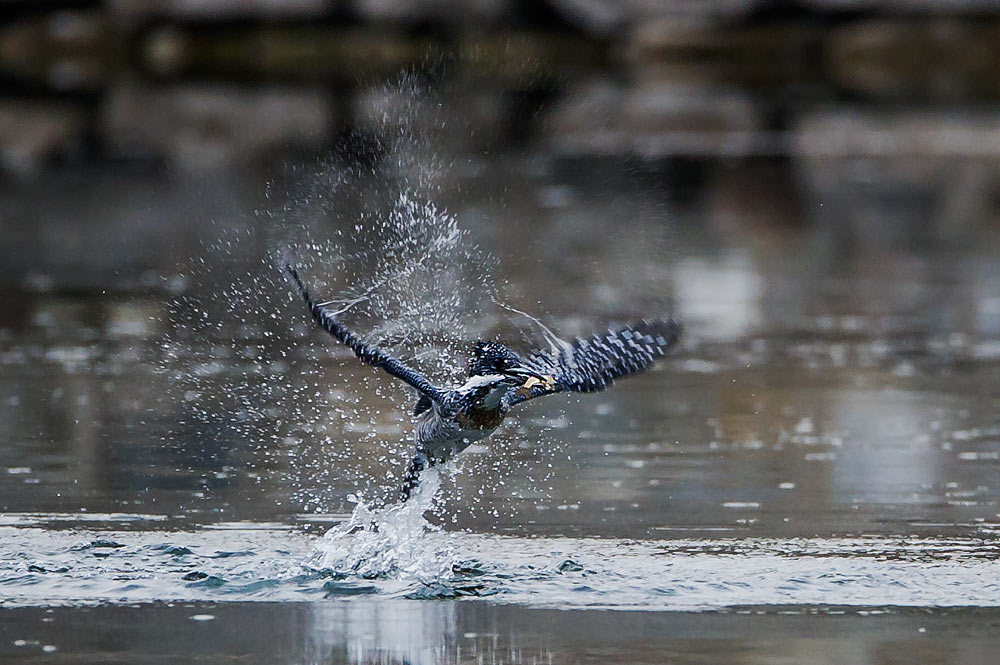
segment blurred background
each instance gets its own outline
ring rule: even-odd
[[[977,0],[867,2],[863,0],[605,0],[447,2],[375,0],[210,0],[75,2],[4,0],[0,25],[0,221],[4,229],[2,280],[10,286],[31,277],[72,287],[112,266],[121,280],[137,279],[145,268],[165,272],[191,248],[172,243],[231,205],[253,210],[264,195],[264,184],[295,167],[337,153],[356,162],[379,138],[376,126],[386,114],[407,115],[399,100],[372,86],[398,80],[401,71],[417,72],[444,94],[441,115],[456,120],[456,131],[439,132],[432,150],[443,156],[540,156],[550,162],[620,160],[659,174],[654,182],[676,202],[703,203],[713,209],[711,222],[755,240],[781,242],[791,228],[828,222],[839,241],[884,242],[922,232],[954,243],[996,225],[1000,2]],[[419,133],[422,118],[409,115],[406,121]]]
[[[1000,3],[989,0],[469,0],[192,0],[76,2],[2,0],[0,9],[0,301],[0,508],[6,511],[153,511],[262,519],[299,510],[284,476],[298,441],[278,397],[255,427],[277,433],[250,447],[235,434],[207,445],[203,429],[176,432],[186,401],[199,400],[206,385],[178,389],[187,379],[259,370],[278,381],[289,365],[253,365],[268,328],[218,340],[232,355],[218,367],[163,359],[163,340],[184,343],[171,304],[195,291],[208,298],[219,282],[192,279],[192,265],[222,260],[217,248],[230,234],[275,225],[274,210],[317,188],[316,170],[386,169],[386,147],[400,128],[419,138],[413,158],[438,204],[456,214],[481,247],[499,259],[495,277],[517,304],[540,301],[557,328],[576,334],[606,316],[643,313],[637,293],[656,288],[689,321],[686,345],[666,369],[597,401],[567,406],[568,420],[531,411],[512,439],[549,427],[572,454],[558,453],[543,488],[491,488],[510,508],[501,525],[628,535],[707,527],[794,533],[982,529],[997,523],[1000,371]],[[224,261],[238,273],[273,245],[266,233],[225,251]],[[427,93],[433,112],[394,85],[405,70]],[[353,367],[338,356],[329,382],[341,386]],[[406,409],[400,405],[383,432],[401,437]],[[357,425],[334,433],[337,440],[366,437]],[[346,509],[334,476],[334,496],[323,510]],[[174,451],[178,437],[201,441]]]

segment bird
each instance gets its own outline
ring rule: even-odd
[[[314,300],[295,267],[288,263],[286,267],[316,324],[352,351],[365,364],[379,368],[416,390],[417,400],[412,413],[417,420],[414,432],[415,448],[398,493],[399,502],[406,502],[420,486],[420,473],[429,467],[446,463],[472,444],[487,437],[497,429],[514,406],[532,399],[561,392],[591,393],[605,390],[618,379],[644,371],[679,342],[683,325],[674,318],[647,320],[611,327],[588,338],[577,338],[572,342],[562,341],[547,331],[550,348],[531,351],[525,358],[497,341],[479,340],[474,344],[469,358],[466,382],[454,389],[434,385],[428,378],[382,348],[369,344],[339,321],[336,314]]]

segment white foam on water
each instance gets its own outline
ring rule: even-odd
[[[360,502],[352,518],[317,540],[288,527],[182,531],[121,531],[55,530],[33,526],[0,527],[0,575],[5,593],[0,606],[73,605],[187,601],[296,602],[342,599],[453,598],[489,596],[490,601],[534,607],[662,611],[698,611],[745,607],[890,608],[1000,607],[1000,559],[991,540],[980,538],[852,538],[635,540],[549,537],[527,538],[440,530],[427,523],[423,512],[433,505],[433,475],[429,474],[427,494],[415,496],[412,503],[376,511]]]
[[[306,565],[311,568],[330,571],[339,575],[373,579],[415,580],[428,584],[447,579],[450,575],[454,555],[448,539],[427,537],[441,531],[440,527],[430,524],[424,513],[440,509],[435,499],[441,482],[438,470],[431,468],[422,473],[420,486],[407,502],[379,509],[371,507],[359,497],[354,511],[347,521],[330,529],[314,546]]]

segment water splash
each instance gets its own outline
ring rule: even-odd
[[[433,200],[442,167],[430,148],[434,138],[413,130],[412,119],[435,107],[414,79],[404,77],[396,86],[372,93],[408,101],[375,127],[384,155],[375,167],[329,162],[308,173],[292,168],[290,190],[282,194],[275,183],[268,187],[269,209],[258,212],[245,228],[223,231],[192,264],[186,293],[172,304],[172,335],[164,344],[163,372],[172,375],[173,400],[181,412],[168,438],[181,457],[211,458],[225,469],[200,479],[193,505],[222,483],[242,481],[240,469],[248,469],[246,481],[278,474],[291,492],[278,500],[318,512],[343,512],[345,487],[374,498],[393,491],[412,451],[409,429],[410,391],[365,367],[329,359],[344,351],[316,332],[283,274],[284,263],[295,262],[318,299],[330,302],[345,323],[369,343],[381,346],[442,384],[453,384],[466,363],[466,343],[481,332],[493,289],[492,258],[480,250],[456,217]]]
[[[421,521],[418,508],[356,513],[354,523],[368,527],[374,514],[380,531],[337,529],[318,542],[285,524],[240,523],[190,530],[95,530],[90,525],[71,529],[51,529],[44,515],[34,516],[34,525],[0,527],[0,576],[4,581],[4,606],[201,601],[300,602],[338,596],[370,595],[379,599],[492,596],[495,601],[536,607],[671,611],[693,611],[754,607],[775,612],[791,606],[836,607],[997,607],[1000,563],[993,541],[982,538],[869,538],[630,540],[599,538],[517,537],[434,530]]]
[[[483,304],[492,290],[491,259],[479,250],[455,217],[411,188],[404,188],[382,207],[362,212],[358,221],[337,231],[334,238],[321,245],[316,242],[294,248],[300,255],[295,261],[305,266],[302,271],[319,298],[336,301],[344,311],[340,320],[370,343],[386,349],[442,385],[454,384],[465,366],[468,340],[482,330]],[[300,453],[290,460],[296,501],[324,510],[341,499],[331,494],[332,473],[355,478],[357,491],[384,499],[394,491],[412,450],[409,411],[416,397],[408,389],[367,368],[350,365],[335,379],[339,393],[324,401],[323,393],[329,391],[329,377],[316,377],[310,399],[313,404],[312,414],[303,414]],[[351,403],[339,398],[357,392],[359,381],[362,388],[371,382],[377,401],[368,398]],[[329,342],[319,353],[329,353]],[[330,417],[340,421],[331,426]]]
[[[371,343],[386,347],[439,382],[454,381],[464,366],[468,339],[482,329],[482,320],[493,290],[492,267],[495,261],[477,247],[469,232],[460,226],[455,216],[405,185],[381,204],[360,212],[358,219],[324,242],[313,241],[290,248],[296,263],[304,264],[303,274],[343,312],[341,319]]]
[[[441,532],[441,527],[429,523],[424,514],[439,509],[440,476],[437,469],[428,469],[423,475],[419,489],[407,502],[380,509],[364,501],[363,497],[355,497],[357,503],[349,520],[330,529],[315,546],[307,561],[307,567],[330,572],[336,576],[423,582],[426,586],[449,578],[451,571],[453,552],[448,541],[428,538],[427,534]]]
[[[249,497],[260,480],[278,477],[288,493],[277,498],[279,504],[318,513],[339,513],[350,509],[344,498],[352,491],[379,505],[394,495],[413,448],[410,411],[415,396],[404,386],[343,356],[344,350],[316,331],[283,273],[285,262],[295,263],[317,300],[329,303],[344,323],[369,343],[386,349],[443,386],[461,383],[470,343],[495,324],[500,297],[494,277],[495,259],[477,245],[474,235],[439,200],[437,184],[445,166],[433,155],[434,138],[408,129],[409,114],[426,113],[433,105],[412,82],[403,81],[394,96],[412,100],[379,128],[384,156],[375,168],[328,163],[309,173],[294,171],[295,189],[283,195],[274,184],[268,188],[269,210],[259,211],[250,228],[225,232],[197,259],[188,281],[191,288],[174,305],[176,335],[164,345],[180,413],[172,441],[196,441],[200,450],[178,449],[179,457],[211,459],[219,470],[200,477],[188,508],[194,512],[215,487],[245,483]],[[460,512],[473,519],[505,511],[500,487],[514,468],[531,480],[530,494],[544,493],[551,465],[544,466],[558,446],[538,435],[545,423],[532,422],[530,429],[499,436],[472,451],[445,476],[435,519],[458,524]]]

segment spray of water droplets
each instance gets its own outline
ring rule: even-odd
[[[430,583],[446,579],[450,572],[454,555],[448,543],[426,538],[426,533],[441,530],[426,520],[424,514],[440,510],[440,477],[437,469],[429,469],[424,475],[422,484],[409,501],[386,508],[374,510],[361,496],[351,495],[350,499],[356,504],[351,516],[346,522],[331,529],[315,545],[306,565],[313,569],[332,572],[336,576],[370,579],[387,578],[414,580]]]
[[[480,252],[454,217],[409,189],[398,193],[387,211],[362,212],[358,222],[338,231],[334,240],[321,244],[314,241],[290,251],[317,299],[328,302],[346,326],[362,334],[369,343],[384,348],[442,385],[456,384],[466,362],[468,340],[475,338],[491,290],[490,259]],[[333,381],[327,372],[309,374],[311,402],[308,412],[299,415],[303,453],[291,461],[298,489],[295,498],[308,507],[322,508],[330,503],[329,488],[344,484],[330,481],[353,473],[361,491],[377,495],[380,490],[395,491],[403,466],[413,450],[410,411],[417,397],[409,388],[356,362],[338,363]],[[304,334],[321,338],[324,356],[347,353],[310,327]],[[344,397],[361,389],[367,392],[364,400],[349,401]],[[310,326],[303,308],[296,318]]]
[[[457,385],[462,379],[470,342],[488,330],[496,317],[493,258],[478,248],[472,234],[436,202],[436,179],[446,167],[429,148],[433,139],[409,128],[407,120],[433,106],[407,81],[385,94],[406,103],[385,114],[380,149],[385,155],[376,168],[325,164],[307,173],[293,168],[287,193],[268,187],[269,206],[240,228],[223,228],[189,270],[187,292],[173,304],[173,332],[164,343],[164,369],[173,379],[174,399],[184,406],[171,440],[181,456],[197,456],[225,472],[206,475],[194,500],[208,496],[217,484],[243,482],[252,498],[255,484],[292,512],[342,513],[351,508],[346,498],[351,492],[379,506],[394,495],[413,447],[411,410],[416,397],[409,388],[362,364],[314,326],[283,269],[286,263],[294,263],[313,294],[369,343],[383,347],[442,385]],[[456,506],[473,516],[498,515],[500,490],[512,464],[544,483],[547,472],[525,467],[544,459],[536,428],[526,446],[521,432],[506,432],[489,443],[503,453],[473,452],[443,470],[442,483],[449,498],[446,510],[438,503],[429,507],[440,523],[457,521]]]

